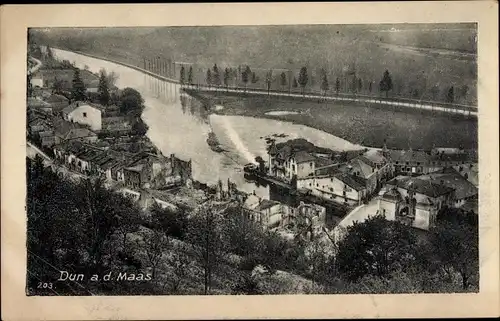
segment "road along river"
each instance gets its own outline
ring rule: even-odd
[[[362,147],[319,130],[305,126],[282,121],[241,116],[210,115],[197,100],[181,92],[179,85],[156,79],[132,68],[104,60],[94,58],[68,51],[53,49],[54,55],[59,59],[73,61],[78,68],[88,67],[91,72],[97,72],[101,69],[116,73],[118,77],[116,84],[118,88],[132,87],[140,92],[145,101],[145,108],[142,117],[149,127],[147,135],[156,146],[166,155],[174,154],[184,160],[192,159],[194,179],[210,184],[215,184],[220,178],[224,183],[229,179],[237,184],[238,188],[247,192],[255,192],[260,196],[269,197],[269,192],[267,188],[257,186],[253,183],[245,180],[242,171],[243,165],[253,161],[257,155],[266,158],[266,138],[275,134],[284,134],[277,138],[278,141],[301,137],[306,139],[317,145],[338,150],[354,150]],[[206,139],[210,131],[213,131],[226,151],[221,153],[216,153],[209,148]]]

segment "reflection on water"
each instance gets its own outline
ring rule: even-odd
[[[108,72],[114,72],[118,77],[115,85],[119,88],[133,87],[144,97],[145,107],[142,118],[149,127],[147,135],[156,146],[166,155],[174,154],[183,160],[192,160],[194,179],[210,184],[216,184],[219,178],[225,186],[228,179],[237,184],[238,188],[249,193],[255,192],[258,196],[269,197],[268,187],[245,180],[242,169],[244,165],[255,160],[258,155],[266,158],[266,137],[282,133],[286,134],[276,140],[284,140],[302,137],[317,145],[337,149],[346,150],[359,149],[359,146],[321,131],[306,126],[280,121],[239,116],[223,116],[210,114],[201,102],[182,92],[179,85],[160,80],[128,67],[102,60],[89,57],[71,52],[53,49],[55,56],[74,62],[77,67],[82,68],[87,65],[90,71],[96,73],[103,68]],[[226,152],[218,153],[211,150],[206,141],[208,134],[212,130]],[[277,197],[279,193],[274,193],[272,198]]]
[[[53,52],[56,57],[74,62],[77,67],[82,68],[87,65],[90,71],[96,73],[104,68],[108,73],[114,71],[118,77],[115,85],[120,88],[132,87],[139,91],[145,100],[145,108],[142,117],[149,127],[147,135],[156,146],[166,155],[174,154],[185,161],[191,159],[193,163],[193,173],[194,179],[210,184],[216,184],[219,178],[225,185],[228,179],[236,183],[241,190],[248,192],[254,192],[261,196],[268,197],[269,193],[266,188],[247,181],[243,178],[242,166],[248,163],[248,159],[239,155],[228,139],[222,139],[227,143],[225,147],[229,152],[217,153],[211,150],[206,142],[208,133],[212,130],[219,136],[224,136],[224,132],[218,128],[211,128],[209,113],[200,102],[181,92],[179,85],[162,81],[133,69],[117,64],[66,51],[54,49]]]

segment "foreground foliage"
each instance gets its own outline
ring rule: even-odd
[[[28,191],[27,196],[28,226],[28,294],[76,295],[103,294],[108,295],[141,294],[232,294],[339,293],[401,293],[478,291],[478,241],[477,218],[453,209],[445,209],[439,214],[437,227],[422,237],[415,230],[377,216],[348,228],[346,237],[334,245],[330,239],[322,237],[305,242],[301,237],[288,241],[273,232],[264,230],[246,218],[238,202],[219,203],[210,201],[196,210],[162,208],[156,204],[145,212],[130,200],[105,188],[101,180],[87,180],[75,183],[62,179],[48,169],[44,169],[41,159],[27,160]],[[115,275],[126,273],[129,279],[123,281],[93,282],[89,279],[94,274],[102,276],[111,273]],[[59,281],[60,271],[86,275],[83,280]],[[50,282],[54,284],[53,289],[38,289],[39,282]]]

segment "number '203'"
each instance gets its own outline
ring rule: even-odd
[[[39,282],[37,288],[42,289],[40,288],[47,289],[53,289],[53,284],[51,283]]]

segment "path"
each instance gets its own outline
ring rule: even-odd
[[[31,57],[28,58],[36,63],[29,71],[28,69],[28,74],[32,74],[39,70],[42,65],[42,62],[39,60],[35,58]]]
[[[407,99],[394,98],[392,100],[359,95],[355,96],[340,95],[334,96],[312,93],[305,94],[293,93],[278,91],[268,91],[264,89],[246,89],[239,87],[217,87],[199,84],[185,87],[197,90],[215,91],[237,93],[241,93],[287,97],[305,98],[314,99],[320,99],[332,101],[343,101],[365,103],[399,107],[436,111],[454,114],[478,117],[477,107],[471,106],[424,101],[418,101]],[[137,70],[158,79],[172,83],[180,84],[178,80],[163,76],[152,71],[136,66],[118,61],[110,58],[102,57],[78,51],[72,52],[93,58],[107,61]],[[69,51],[61,48],[56,49]]]
[[[373,216],[377,213],[378,207],[378,197],[374,197],[368,204],[364,204],[357,207],[344,217],[340,223],[334,228],[333,233],[334,238],[337,240],[342,236],[342,233],[347,227],[351,226],[356,222],[360,223],[365,221],[369,216]]]

